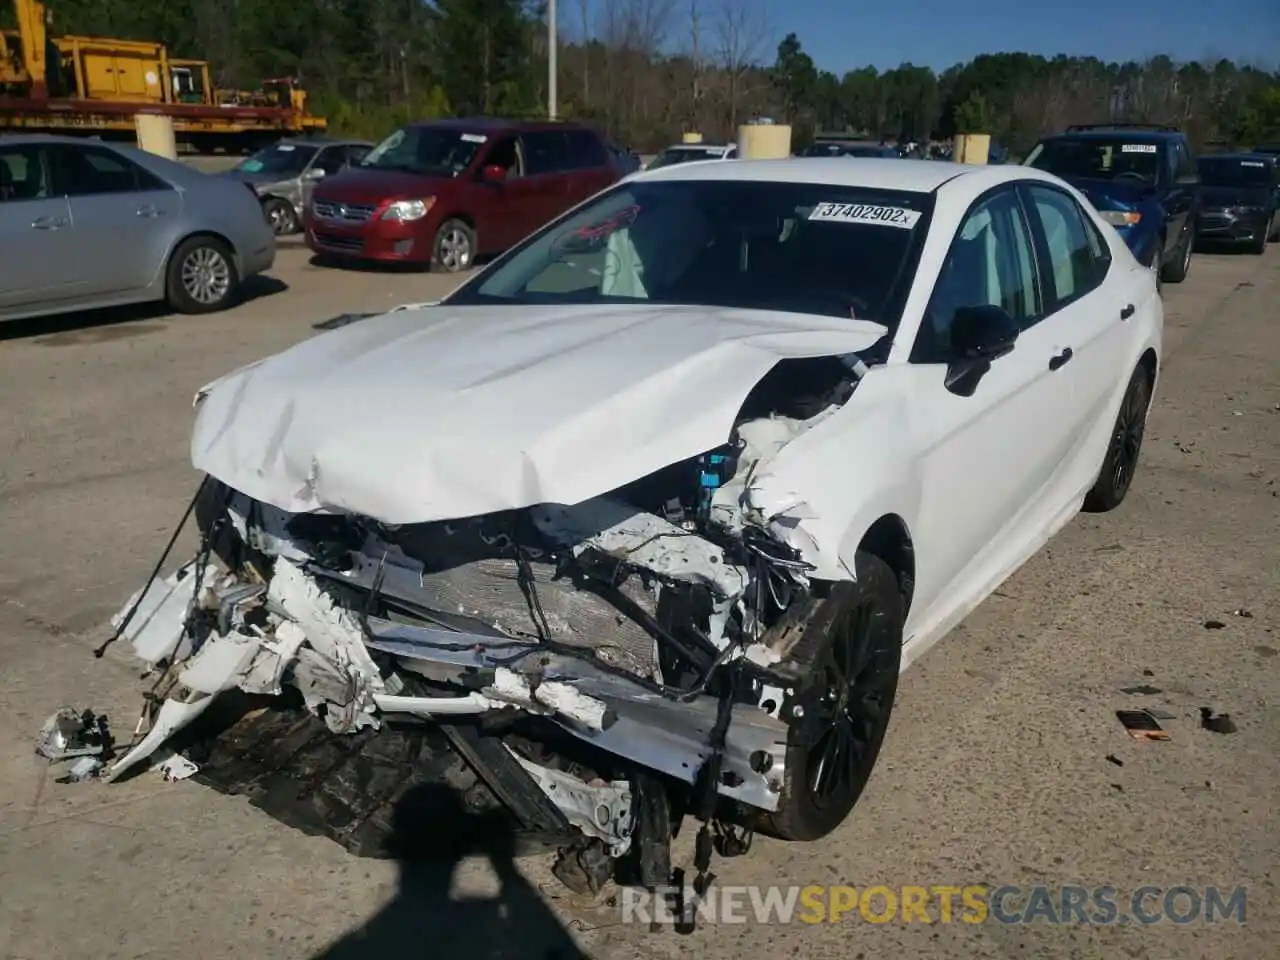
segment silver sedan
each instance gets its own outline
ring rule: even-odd
[[[0,135],[0,320],[141,302],[165,301],[176,311],[193,314],[213,312],[234,304],[244,278],[269,270],[275,259],[275,238],[254,191],[242,183],[200,173],[178,163],[125,146],[73,138]]]

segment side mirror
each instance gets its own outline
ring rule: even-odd
[[[317,181],[326,177],[326,172],[323,168],[317,167],[311,167],[304,172],[303,177],[304,180],[313,181]]]
[[[1191,173],[1181,175],[1175,178],[1175,185],[1182,186],[1198,186],[1200,182],[1199,174]]]
[[[971,396],[980,381],[990,369],[991,363],[1013,351],[1020,330],[1016,322],[1002,307],[991,305],[960,307],[954,313],[951,328],[951,344],[955,358],[948,364],[944,384],[948,390],[960,396]]]
[[[482,167],[480,172],[482,181],[488,183],[497,183],[505,181],[507,174],[507,169],[499,165],[493,164],[489,164]]]

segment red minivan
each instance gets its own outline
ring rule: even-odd
[[[417,123],[399,129],[367,154],[361,163],[319,183],[303,216],[307,246],[327,258],[416,264],[453,272],[470,268],[477,256],[501,252],[571,207],[618,180],[620,174],[603,140],[592,129],[570,123],[459,119]]]

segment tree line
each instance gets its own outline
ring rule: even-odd
[[[1112,64],[1095,58],[1006,53],[986,54],[940,72],[908,63],[883,71],[867,66],[839,74],[819,69],[793,33],[777,42],[761,0],[558,0],[558,113],[592,122],[618,143],[649,151],[696,129],[709,140],[729,139],[740,122],[761,115],[792,123],[801,142],[818,130],[842,130],[885,139],[920,140],[963,132],[989,132],[1016,153],[1027,149],[1039,135],[1075,123],[1122,120],[1176,124],[1202,149],[1280,139],[1280,72],[1224,59],[1179,63],[1165,56]],[[209,59],[218,86],[246,89],[267,77],[297,75],[311,93],[313,108],[329,117],[332,130],[375,137],[410,119],[466,114],[537,115],[546,112],[548,37],[544,0],[114,0],[53,0],[54,32],[164,41],[176,56]]]

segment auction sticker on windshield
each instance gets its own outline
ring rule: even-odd
[[[470,133],[463,133],[460,139],[463,141],[473,143],[485,143],[488,137],[485,135]]]
[[[811,221],[820,221],[890,226],[905,229],[912,229],[920,218],[920,212],[904,208],[880,205],[821,202],[817,203],[807,219]]]
[[[1157,153],[1157,146],[1154,144],[1124,144],[1121,148],[1121,153]]]

